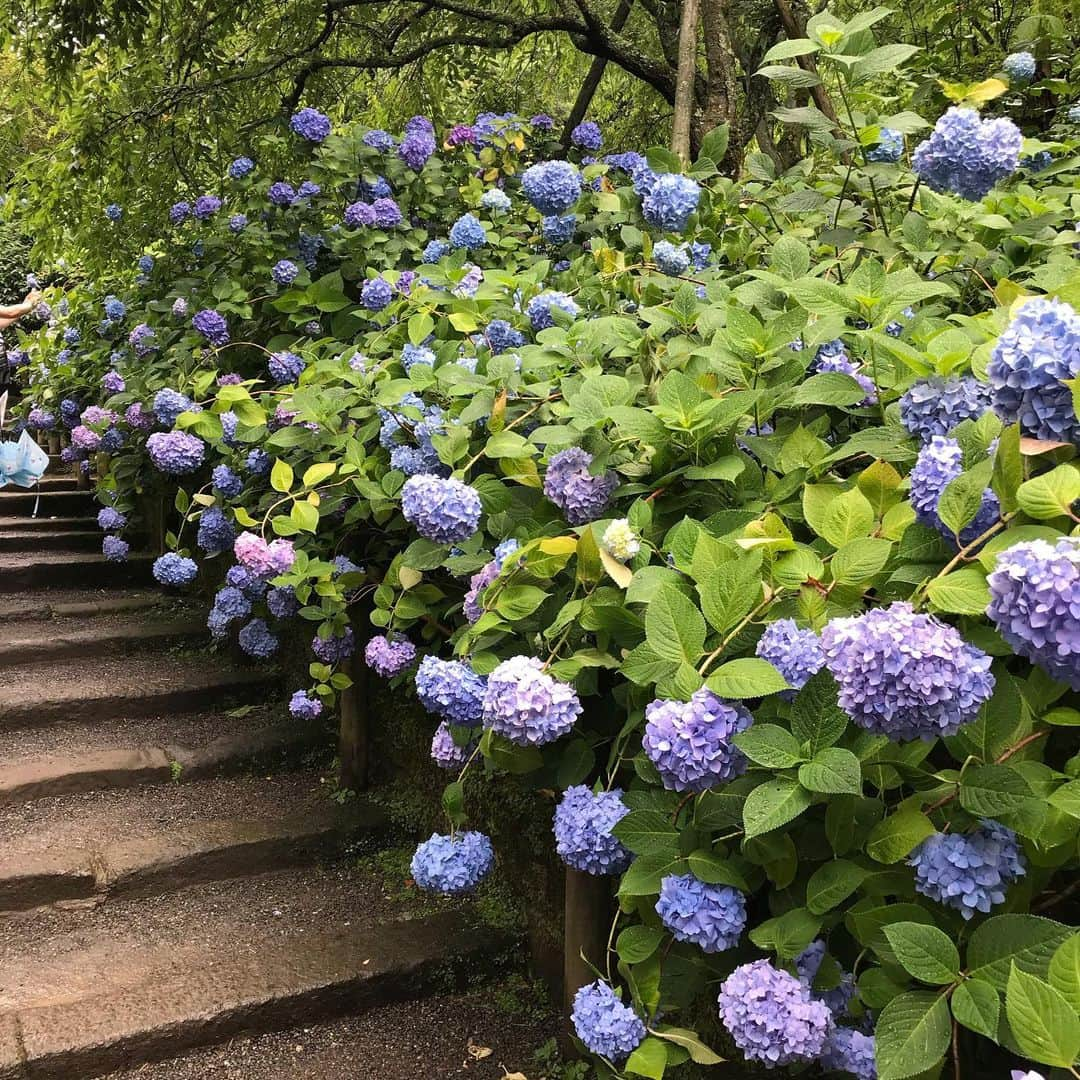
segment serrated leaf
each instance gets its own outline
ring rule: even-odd
[[[948,1049],[951,1030],[950,1016],[946,998],[942,994],[926,991],[916,991],[903,994],[889,1002],[882,1011],[875,1028],[876,1056],[879,1080],[906,1080],[928,1070],[940,1061]]]
[[[772,664],[759,658],[746,657],[730,661],[719,668],[706,680],[706,686],[721,697],[736,699],[763,697],[790,688],[787,683]]]
[[[701,881],[710,884],[726,885],[748,894],[751,890],[745,878],[730,860],[723,859],[707,849],[701,849],[690,854],[687,859],[690,872]]]
[[[796,818],[811,805],[811,796],[797,781],[785,777],[763,783],[753,790],[747,797],[743,807],[743,820],[745,835],[749,839],[769,832]]]
[[[1047,918],[1021,914],[1003,914],[989,919],[976,928],[969,941],[966,958],[970,977],[984,980],[999,990],[1005,989],[1013,962],[1024,971],[1041,977],[1046,974],[1052,957],[1058,948],[1073,932],[1070,928]]]
[[[987,765],[967,769],[962,776],[959,793],[961,805],[973,815],[994,818],[1024,810],[1026,805],[1038,801],[1027,782],[1019,772],[1007,765]]]
[[[799,742],[791,733],[775,724],[755,724],[746,730],[735,735],[733,739],[736,746],[753,762],[768,768],[781,769],[792,767],[805,760]]]
[[[1061,994],[1046,982],[1022,970],[1013,963],[1006,987],[1006,1014],[1013,1037],[1024,1055],[1039,1063],[1068,1068],[1074,1064],[1080,1052],[1080,1018]]]
[[[705,620],[698,608],[678,589],[669,585],[663,585],[655,594],[646,609],[645,620],[647,642],[653,651],[661,658],[676,662],[684,661],[692,664],[700,658],[706,634]]]
[[[818,868],[807,882],[807,906],[812,913],[822,915],[841,903],[857,890],[868,875],[869,871],[845,859],[835,859]]]
[[[991,597],[985,574],[973,567],[968,567],[934,579],[927,586],[927,594],[931,602],[937,610],[949,613],[979,615],[984,613]]]
[[[834,678],[827,670],[822,670],[813,676],[796,696],[792,706],[791,715],[792,731],[798,741],[807,745],[811,756],[840,739],[848,724],[848,717],[838,705],[838,688]]]
[[[654,1035],[682,1047],[689,1053],[691,1060],[698,1064],[707,1065],[721,1064],[725,1060],[703,1043],[695,1032],[686,1029],[670,1027],[652,1029]]]
[[[866,844],[866,853],[877,862],[892,864],[906,857],[920,843],[935,832],[934,826],[924,814],[915,810],[901,810],[878,823],[871,832]]]
[[[635,810],[623,816],[612,829],[612,834],[629,850],[637,855],[678,853],[678,832],[673,824],[670,816],[651,810]]]
[[[1048,981],[1069,1003],[1076,1012],[1080,1014],[1080,932],[1065,941],[1056,951],[1051,959],[1048,971]]]
[[[862,789],[861,766],[858,759],[851,751],[834,746],[825,748],[819,751],[812,760],[799,768],[799,782],[810,791],[832,794],[861,794]]]
[[[898,960],[908,974],[922,982],[934,985],[942,985],[952,982],[958,977],[960,969],[960,956],[955,944],[943,931],[935,927],[913,922],[899,922],[883,927],[884,933]]]
[[[1069,514],[1073,505],[1080,497],[1080,472],[1072,464],[1064,464],[1021,484],[1016,491],[1016,497],[1019,508],[1030,517],[1040,520],[1047,520]]]
[[[997,1041],[1001,1007],[999,993],[988,984],[976,979],[968,979],[961,983],[954,991],[951,998],[951,1007],[954,1018],[965,1027],[992,1040]]]
[[[641,925],[631,925],[622,930],[618,936],[616,944],[616,951],[622,961],[628,964],[642,963],[655,953],[664,939],[666,933],[660,928]]]
[[[270,479],[272,488],[281,493],[287,493],[291,489],[294,478],[293,470],[287,462],[281,459],[276,459],[271,470]]]

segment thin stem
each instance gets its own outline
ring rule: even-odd
[[[698,670],[699,675],[704,675],[713,662],[726,648],[735,637],[755,618],[768,607],[773,600],[773,596],[768,596],[740,621],[738,625],[725,637],[714,651],[708,655]]]
[[[1004,515],[981,534],[959,550],[955,556],[933,578],[929,579],[913,593],[910,602],[914,605],[920,603],[931,582],[949,574],[961,561],[967,561],[968,555],[1005,526],[1015,515],[1015,511]]]
[[[917,193],[921,184],[921,178],[917,178],[916,182],[913,187],[907,209],[909,213],[913,210],[913,208]]]

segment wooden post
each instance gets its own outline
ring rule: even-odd
[[[691,162],[691,132],[695,95],[695,81],[697,70],[697,55],[699,12],[698,0],[683,0],[678,50],[678,65],[672,134],[672,150],[680,159],[685,167]]]
[[[166,515],[166,502],[163,496],[155,495],[146,495],[143,500],[143,513],[146,529],[146,541],[148,549],[151,554],[159,555],[165,553]]]
[[[370,704],[369,671],[361,656],[355,654],[347,663],[345,669],[353,685],[340,693],[339,757],[339,786],[357,792],[366,790],[368,781],[370,738],[369,708]]]
[[[611,917],[611,899],[609,879],[602,875],[592,875],[568,868],[565,877],[564,926],[564,999],[566,1011],[569,1012],[576,990],[595,980],[594,966],[602,971],[606,968],[606,949]]]

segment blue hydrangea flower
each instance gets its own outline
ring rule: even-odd
[[[875,1037],[852,1028],[846,1027],[836,1027],[827,1041],[820,1058],[820,1065],[827,1071],[845,1072],[853,1076],[858,1080],[878,1080],[875,1056]]]
[[[177,588],[185,586],[191,583],[197,575],[198,570],[197,565],[192,559],[184,557],[175,552],[169,552],[157,558],[153,564],[152,571],[154,578],[162,585]]]
[[[498,354],[520,348],[525,344],[525,336],[505,320],[494,319],[488,325],[484,333],[485,338],[492,354]]]
[[[571,1015],[576,1035],[586,1048],[616,1064],[623,1063],[646,1038],[647,1028],[631,1007],[622,1003],[608,983],[598,980],[579,989],[575,995]]]
[[[542,232],[544,241],[549,245],[558,246],[570,242],[573,237],[577,221],[576,215],[571,214],[563,216],[553,215],[544,217],[542,221]]]
[[[359,185],[359,191],[367,200],[377,200],[385,198],[390,198],[393,194],[393,189],[387,179],[380,175],[370,181],[362,179]]]
[[[965,920],[970,920],[977,912],[988,913],[992,906],[1005,902],[1007,887],[1025,875],[1026,865],[1014,832],[995,822],[983,821],[980,827],[969,833],[936,833],[922,842],[909,857],[908,863],[915,871],[916,890],[923,895],[959,911]]]
[[[60,403],[59,409],[61,420],[65,427],[70,429],[78,424],[80,415],[82,410],[80,403],[75,399],[69,398],[63,398]]]
[[[317,196],[321,193],[321,186],[311,181],[305,180],[301,184],[297,190],[297,195],[298,199],[311,199]]]
[[[126,562],[129,554],[130,545],[119,537],[114,535],[106,535],[103,540],[102,547],[102,553],[107,561],[121,563]]]
[[[915,613],[909,604],[900,602],[853,617],[832,619],[821,632],[827,667],[840,685],[839,704],[858,725],[874,733],[886,735],[895,740],[927,739],[953,734],[973,718],[992,694],[995,680],[989,669],[991,658],[964,640],[956,629],[928,615]]]
[[[743,894],[730,886],[707,884],[690,873],[682,875],[669,874],[662,879],[660,893],[655,908],[665,926],[678,941],[696,944],[706,953],[715,953],[736,947],[746,926],[746,908]]]
[[[949,483],[961,475],[963,468],[963,454],[957,440],[934,435],[921,449],[910,475],[911,491],[910,499],[918,520],[923,524],[936,529],[945,537],[953,539],[953,534],[937,514],[939,501]],[[984,533],[1000,517],[1000,504],[994,492],[988,488],[984,491],[982,505],[974,518],[960,533],[960,544],[968,544]]]
[[[1080,123],[1080,103],[1075,103],[1069,107],[1067,114],[1068,120],[1072,123]]]
[[[267,365],[269,373],[277,385],[297,382],[306,367],[304,360],[296,354],[288,351],[271,353]]]
[[[297,194],[292,185],[284,181],[276,181],[268,187],[268,200],[273,205],[281,207],[290,207],[297,199]]]
[[[245,459],[245,467],[248,472],[254,475],[261,476],[268,475],[272,467],[272,460],[270,455],[265,451],[259,448],[256,448],[249,451]]]
[[[819,636],[811,629],[800,629],[793,619],[781,619],[768,624],[756,647],[756,655],[772,664],[795,691],[801,689],[826,663]]]
[[[99,512],[97,516],[97,524],[104,532],[117,532],[123,529],[127,523],[127,519],[124,514],[112,507],[104,507]]]
[[[664,699],[653,700],[646,708],[646,726],[642,741],[644,751],[659,771],[664,787],[669,790],[701,792],[742,774],[746,768],[746,758],[732,741],[734,735],[752,726],[752,716],[741,704],[724,701],[707,688],[701,688],[693,694],[689,702]]]
[[[277,284],[286,286],[292,283],[299,274],[299,268],[291,260],[283,259],[277,262],[271,269],[271,277]]]
[[[460,769],[468,760],[475,748],[475,738],[466,745],[460,746],[455,742],[449,726],[446,721],[442,721],[433,736],[430,753],[431,759],[440,767],[446,769]]]
[[[172,224],[180,224],[189,218],[192,213],[192,208],[190,202],[183,200],[172,205],[169,211],[169,219]],[[144,268],[140,264],[140,271]],[[150,272],[143,270],[144,273]]]
[[[298,690],[292,696],[289,703],[289,714],[297,719],[306,720],[313,720],[319,717],[323,710],[322,704],[319,700],[303,690]]]
[[[991,407],[993,391],[991,385],[970,375],[945,379],[939,376],[932,376],[914,383],[901,398],[899,403],[901,420],[905,428],[924,442],[928,442],[934,435],[947,436],[958,424],[967,419],[976,420]]]
[[[993,406],[999,417],[1007,424],[1019,422],[1025,434],[1037,439],[1053,441],[1080,442],[1080,424],[1073,408],[1071,391],[1062,381],[1080,375],[1080,315],[1066,302],[1039,297],[1025,302],[995,344],[987,369],[987,376],[993,389]]]
[[[385,152],[393,149],[395,145],[395,141],[392,135],[385,131],[377,129],[373,129],[364,133],[361,140],[365,145],[381,152]]]
[[[197,537],[198,546],[207,554],[212,555],[231,549],[236,536],[234,527],[220,507],[212,506],[205,509],[200,516]]]
[[[837,1019],[847,1012],[848,1005],[855,992],[855,981],[852,974],[842,971],[839,984],[835,987],[825,990],[818,990],[813,986],[827,951],[825,940],[817,939],[800,954],[795,961],[797,973],[810,990],[813,997],[825,1004]]]
[[[384,678],[392,678],[405,670],[414,662],[416,655],[416,647],[407,639],[378,635],[371,638],[365,647],[364,655],[366,664]]]
[[[487,685],[487,678],[475,673],[467,663],[456,660],[443,660],[429,654],[422,659],[415,677],[417,696],[424,708],[454,725],[472,727],[479,725],[482,719],[483,701]]]
[[[677,174],[658,174],[652,181],[642,201],[642,212],[645,219],[650,225],[663,231],[680,233],[684,232],[692,215],[696,211],[701,195],[701,188],[693,179]]]
[[[121,206],[115,203],[111,203],[105,207],[104,213],[108,220],[115,222],[120,220],[123,214],[123,210]]]
[[[776,968],[765,959],[739,966],[722,984],[718,999],[720,1018],[736,1045],[748,1060],[759,1061],[769,1068],[807,1063],[820,1055],[832,1030],[832,1015],[823,1003],[813,1000],[804,983],[789,973]]]
[[[309,270],[313,269],[317,266],[319,253],[325,244],[324,238],[319,234],[311,235],[302,232],[297,239],[297,248],[299,256]]]
[[[241,212],[230,217],[228,224],[230,231],[234,233],[240,233],[245,229],[248,223],[247,216]]]
[[[222,200],[215,195],[206,194],[196,199],[192,209],[193,216],[200,221],[206,221],[213,217],[221,208],[222,204]]]
[[[510,197],[500,188],[490,188],[485,190],[480,200],[480,207],[492,213],[504,213],[510,210],[512,205]]]
[[[612,833],[613,827],[629,812],[629,808],[621,801],[622,789],[617,789],[595,793],[583,784],[566,789],[555,811],[553,828],[558,854],[567,865],[574,869],[594,875],[622,874],[629,866],[634,857]]]
[[[434,264],[440,261],[443,257],[449,253],[451,249],[448,243],[439,239],[432,239],[425,247],[422,254],[423,262],[427,264]]]
[[[70,326],[65,329],[63,333],[63,339],[66,344],[74,346],[80,343],[81,338],[81,334],[78,328],[74,326]]]
[[[654,245],[653,252],[653,260],[661,272],[669,276],[680,276],[688,270],[691,264],[691,258],[686,244],[675,245],[669,241],[661,240]]]
[[[478,527],[482,509],[480,497],[474,489],[454,478],[444,478],[429,474],[419,474],[408,479],[402,489],[402,512],[407,521],[414,525],[423,538],[442,544],[459,543],[473,534]]]
[[[517,745],[544,745],[568,733],[583,710],[577,695],[572,687],[555,679],[544,672],[542,662],[535,657],[515,656],[499,664],[489,676],[483,703],[483,720],[485,725]]]
[[[878,137],[878,141],[866,151],[866,158],[867,162],[890,163],[896,163],[901,159],[904,149],[904,136],[900,131],[886,127],[880,127]]]
[[[331,131],[331,126],[329,118],[320,112],[310,107],[299,109],[290,119],[289,126],[292,131],[312,143],[320,143],[328,137]]]
[[[1080,545],[1075,538],[1063,537],[1054,544],[1042,539],[1015,544],[999,554],[995,568],[987,579],[991,595],[987,613],[1013,651],[1041,668],[1054,679],[1080,690]]]
[[[494,854],[490,839],[484,834],[474,831],[462,831],[451,836],[435,834],[418,846],[411,862],[411,875],[421,889],[446,895],[459,895],[472,892],[490,871],[494,862]]]
[[[172,427],[181,413],[189,410],[193,404],[190,398],[183,394],[170,388],[163,388],[156,393],[152,405],[155,416],[161,425],[167,427]]]
[[[223,497],[231,499],[236,498],[243,492],[243,479],[227,465],[221,463],[212,470],[212,485]]]
[[[267,583],[246,566],[240,564],[230,567],[226,574],[225,583],[241,590],[248,599],[254,601],[262,598],[267,593]]]
[[[370,203],[361,200],[348,205],[345,210],[343,220],[347,228],[356,229],[363,227],[370,227],[376,225],[376,216],[374,208]]]
[[[486,233],[481,223],[474,215],[467,213],[460,216],[450,229],[449,237],[451,245],[455,248],[475,249],[485,245],[487,241]]]
[[[123,320],[126,314],[126,308],[123,302],[111,295],[106,297],[103,305],[104,311],[108,319],[117,322]]]
[[[271,615],[278,619],[286,619],[295,616],[301,607],[292,586],[278,586],[269,588],[266,594],[266,604]]]
[[[352,628],[347,626],[341,634],[334,634],[324,637],[317,634],[313,637],[311,645],[312,651],[319,660],[325,664],[332,665],[339,663],[352,656],[355,650],[355,639]]]
[[[238,643],[245,654],[257,659],[266,659],[274,655],[277,650],[279,642],[276,636],[272,633],[264,620],[260,618],[256,618],[249,621],[240,631],[238,635]]]
[[[220,313],[212,309],[205,309],[196,313],[192,320],[192,327],[213,346],[221,347],[229,343],[230,338],[227,321]]]
[[[933,191],[954,193],[965,199],[976,201],[984,197],[996,184],[1017,170],[1023,135],[1013,122],[1007,118],[981,119],[976,111],[970,108],[950,107],[938,121],[930,137],[919,144],[912,156],[912,166],[919,176]]]
[[[1024,84],[1030,82],[1036,74],[1036,60],[1032,53],[1025,51],[1021,51],[1007,55],[1001,68],[1007,75],[1011,83]]]
[[[246,156],[242,156],[233,160],[228,168],[228,174],[233,179],[240,179],[252,172],[255,166],[253,160]]]
[[[561,510],[570,525],[580,525],[600,518],[604,513],[619,482],[616,474],[608,471],[598,475],[591,474],[592,455],[577,446],[557,452],[550,460],[544,476],[543,488],[545,496]]]
[[[361,290],[361,304],[370,311],[380,311],[390,303],[393,297],[393,292],[389,283],[381,277],[365,280]]]
[[[407,374],[415,364],[422,364],[433,367],[436,360],[436,355],[431,349],[424,346],[417,346],[407,342],[403,347],[401,357],[402,362]]]
[[[553,309],[558,309],[564,312],[573,319],[577,317],[580,309],[574,299],[565,293],[557,291],[546,291],[532,298],[526,306],[526,314],[534,330],[539,331],[555,325],[555,318],[552,313]]]
[[[432,132],[419,128],[407,131],[398,147],[398,157],[411,169],[417,173],[421,172],[428,159],[435,153],[436,143]]]
[[[571,141],[574,146],[594,153],[601,148],[603,140],[599,125],[591,121],[584,121],[576,126],[571,132]]]
[[[576,203],[581,193],[581,177],[577,168],[568,161],[547,161],[531,166],[521,176],[522,190],[529,202],[543,215],[556,215],[565,213]]]
[[[147,440],[146,447],[152,463],[159,471],[171,476],[186,475],[196,471],[202,465],[207,445],[198,437],[182,431],[165,433],[153,433]]]

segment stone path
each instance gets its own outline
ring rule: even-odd
[[[119,566],[102,561],[91,498],[60,476],[47,483],[40,518],[31,520],[32,494],[0,492],[0,1080],[79,1080],[127,1070],[159,1077],[205,1075],[179,1056],[196,1049],[219,1063],[252,1036],[251,1077],[336,1077],[358,1044],[338,1055],[336,1027],[374,1009],[383,1030],[424,1014],[406,1003],[454,990],[490,973],[512,943],[478,927],[468,907],[401,897],[381,877],[348,857],[386,844],[390,828],[378,807],[361,799],[340,805],[329,799],[321,772],[303,764],[306,752],[329,744],[326,731],[284,717],[277,674],[206,653],[201,613],[153,590],[146,556]],[[351,1075],[435,1077],[457,1075],[450,1067],[417,1064],[426,1046],[455,1049],[470,1076],[480,1061],[466,1051],[471,1029],[416,1031],[385,1040],[386,1061]],[[293,1049],[299,1024],[319,1046],[326,1073]],[[394,1046],[408,1046],[410,1070],[399,1071]],[[379,1054],[379,1041],[365,1038],[363,1055]],[[433,1005],[442,1025],[454,1011]]]

